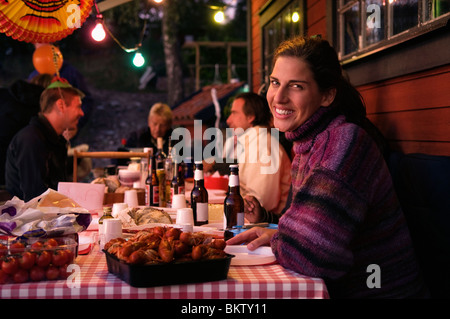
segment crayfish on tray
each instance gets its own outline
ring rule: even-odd
[[[129,264],[143,264],[166,263],[181,261],[186,261],[225,258],[227,255],[224,251],[226,244],[223,239],[215,239],[210,235],[200,232],[184,232],[178,228],[158,226],[157,227],[140,230],[127,240],[120,238],[113,239],[105,244],[104,250]]]

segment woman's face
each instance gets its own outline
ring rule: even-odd
[[[320,106],[329,106],[334,98],[334,94],[330,102],[330,94],[325,94],[320,91],[312,72],[307,64],[302,59],[294,57],[279,57],[275,63],[273,71],[270,77],[270,85],[267,94],[267,98],[274,120],[274,126],[283,132],[295,130],[306,121],[318,110]]]

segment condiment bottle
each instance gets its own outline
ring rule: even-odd
[[[236,226],[244,226],[244,201],[240,193],[239,174],[239,170],[238,165],[230,165],[230,170],[228,190],[226,197],[224,201],[224,229],[230,229]]]
[[[191,193],[191,206],[193,210],[194,222],[195,226],[200,226],[208,223],[208,193],[204,185],[203,163],[200,161],[195,163],[194,180],[194,186]]]

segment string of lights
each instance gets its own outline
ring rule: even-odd
[[[99,42],[104,40],[107,34],[118,44],[121,49],[128,53],[136,52],[133,59],[133,63],[136,67],[140,67],[145,64],[145,60],[143,56],[139,51],[146,36],[148,32],[147,20],[144,20],[144,25],[141,32],[139,40],[135,47],[129,48],[125,47],[112,33],[106,25],[103,16],[98,8],[96,0],[94,3],[95,9],[97,13],[96,16],[96,25],[90,34],[95,41]],[[152,0],[157,3],[160,3],[164,0]]]
[[[144,25],[140,35],[139,41],[135,47],[129,48],[125,47],[112,33],[107,26],[99,9],[96,1],[94,1],[94,6],[97,13],[96,16],[96,25],[90,34],[95,41],[100,42],[106,38],[106,34],[114,40],[119,46],[123,50],[127,53],[131,53],[135,52],[135,55],[133,59],[133,64],[138,67],[145,65],[145,60],[143,56],[139,51],[146,36],[148,32],[147,20],[144,20]],[[215,11],[214,16],[214,20],[218,23],[224,23],[226,19],[225,12],[226,9],[235,7],[232,3],[234,2],[232,1],[227,4],[221,5],[208,5],[209,8]],[[160,5],[164,0],[154,0],[152,1]]]

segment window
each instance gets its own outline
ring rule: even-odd
[[[450,0],[339,0],[338,7],[338,50],[341,60],[345,63],[399,43],[438,28],[445,25],[450,16]]]
[[[269,1],[267,5],[260,11],[262,32],[262,46],[263,50],[262,63],[262,83],[268,83],[269,76],[272,71],[273,54],[278,45],[284,40],[296,35],[304,34],[305,26],[305,17],[304,13],[303,0],[285,1]]]

